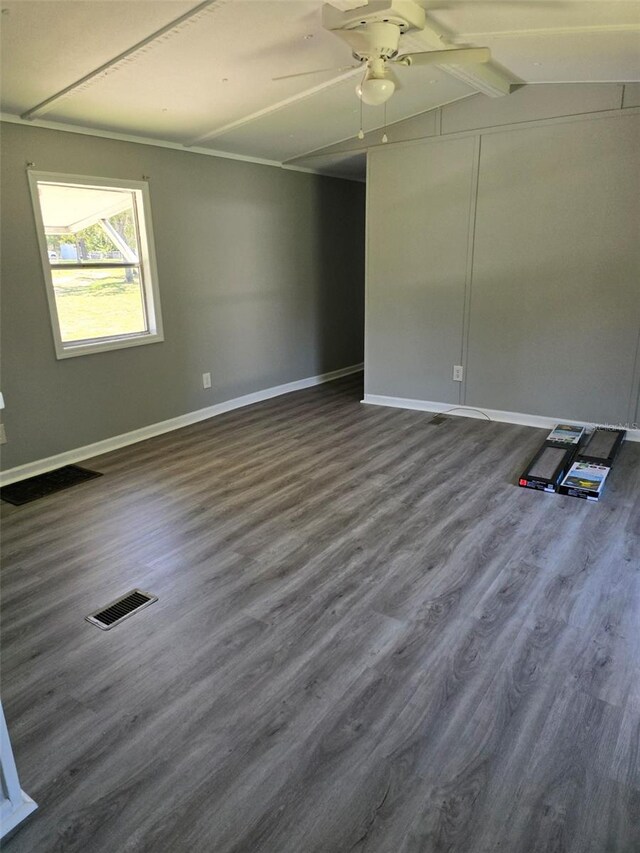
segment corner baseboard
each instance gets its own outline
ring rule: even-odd
[[[9,469],[0,473],[0,487],[62,466],[79,462],[216,416],[291,392],[302,390],[362,371],[364,365],[362,363],[265,389],[235,398],[201,409],[84,446]]]
[[[0,834],[0,840],[10,835],[16,827],[37,809],[37,805],[25,792],[20,790],[21,802],[17,805],[6,799],[2,804]]]
[[[549,429],[560,423],[573,424],[590,427],[603,426],[627,428],[627,440],[631,441],[640,442],[640,429],[634,424],[632,428],[625,424],[617,424],[587,423],[559,416],[554,418],[530,414],[499,410],[474,408],[467,406],[454,406],[450,404],[416,399],[393,397],[370,394],[365,394],[362,402],[367,404],[435,413],[445,413],[456,416],[484,419],[484,415],[493,421]]]

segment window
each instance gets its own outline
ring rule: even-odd
[[[146,182],[112,180],[44,173],[30,171],[29,176],[57,357],[61,358],[162,341],[163,337],[150,211],[149,193]]]

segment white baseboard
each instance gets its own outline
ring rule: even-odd
[[[435,413],[445,413],[457,416],[491,420],[501,422],[549,429],[560,423],[574,424],[587,427],[603,426],[627,428],[627,440],[640,442],[640,428],[629,428],[624,424],[585,423],[568,418],[539,416],[531,414],[489,409],[480,409],[464,406],[454,406],[450,404],[416,399],[393,397],[370,394],[365,394],[362,402],[367,404]]]
[[[0,473],[0,486],[43,473],[65,465],[76,463],[195,423],[240,408],[295,391],[301,390],[362,371],[363,363],[318,375],[271,387],[201,409],[84,446],[9,469]]]
[[[2,818],[0,822],[0,838],[4,838],[8,835],[24,820],[37,809],[37,805],[24,791],[20,791],[22,799],[18,805],[15,805],[8,800],[3,801]]]

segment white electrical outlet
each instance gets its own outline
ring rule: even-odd
[[[462,382],[463,378],[464,369],[462,365],[453,365],[453,381]]]
[[[4,424],[0,424],[0,445],[6,443],[7,441],[5,428]]]
[[[207,389],[211,388],[211,372],[207,372],[202,374],[202,379],[203,389]]]

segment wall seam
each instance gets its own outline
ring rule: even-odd
[[[466,402],[468,374],[468,355],[471,318],[471,295],[473,279],[473,267],[479,183],[479,172],[481,148],[481,135],[479,134],[475,139],[474,145],[469,203],[466,268],[461,337],[461,361],[464,371],[464,378],[459,390],[459,403],[463,406]]]
[[[628,422],[631,428],[638,428],[637,424],[640,419],[640,331],[639,331],[637,340],[630,392],[629,396],[628,417]]]
[[[622,109],[618,105],[605,109],[601,108],[588,110],[582,113],[573,113],[556,116],[549,116],[494,125],[477,126],[462,130],[442,133],[442,117],[444,109],[451,105],[460,103],[468,99],[482,96],[476,93],[471,95],[461,97],[436,107],[408,116],[389,125],[387,129],[392,132],[395,126],[419,117],[434,112],[434,133],[428,136],[416,137],[398,142],[390,141],[389,145],[399,145],[442,136],[452,137],[465,135],[467,136],[504,129],[517,129],[521,125],[534,125],[547,122],[565,121],[573,118],[582,119],[592,116],[597,116],[603,113],[620,113]],[[303,153],[291,158],[286,163],[334,154],[351,153],[361,153],[370,148],[378,146],[364,144],[360,147],[337,149],[337,146],[353,142],[356,137],[348,137],[329,146]],[[619,82],[597,85],[625,86]],[[528,86],[549,84],[530,84]],[[577,84],[563,84],[567,85],[579,85]],[[627,109],[640,109],[636,107]]]
[[[364,320],[363,343],[363,365],[364,369],[363,384],[363,392],[366,393],[367,383],[368,346],[369,334],[368,336],[369,316],[368,306],[369,300],[369,277],[368,272],[369,268],[370,224],[371,186],[370,180],[372,165],[371,151],[367,151],[366,156],[365,173],[366,177],[365,184],[365,225],[364,248],[365,252],[364,265]]]
[[[588,121],[604,120],[614,118],[623,120],[630,116],[640,115],[640,107],[628,107],[623,110],[617,108],[613,109],[568,115],[551,117],[501,125],[495,125],[451,132],[442,133],[440,137],[434,135],[387,143],[383,147],[390,148],[399,148],[439,142],[442,138],[451,140],[475,137],[479,134],[483,136],[506,132],[516,132],[528,130],[532,128],[552,126],[560,124],[569,124]],[[374,150],[383,146],[379,144],[360,149],[354,149],[344,153],[361,153],[367,150]]]

